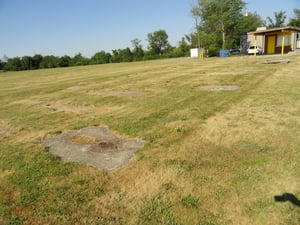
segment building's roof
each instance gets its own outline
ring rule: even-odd
[[[288,26],[284,27],[275,28],[260,30],[252,32],[247,33],[249,34],[256,35],[266,35],[268,33],[277,32],[292,31],[299,31],[300,33],[300,28],[296,27]]]

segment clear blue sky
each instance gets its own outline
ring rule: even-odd
[[[39,54],[60,56],[65,55],[73,56],[79,52],[88,57],[102,50],[109,52],[113,49],[131,47],[131,40],[137,38],[141,40],[144,48],[147,48],[147,34],[160,29],[165,29],[169,36],[169,40],[172,45],[176,45],[183,35],[193,32],[194,21],[190,14],[191,7],[197,0],[0,0],[0,59],[5,55],[10,57]],[[264,19],[268,16],[273,16],[275,12],[282,10],[287,11],[288,17],[293,16],[293,8],[300,8],[300,0],[244,0],[248,3],[247,10],[251,12],[257,11]]]

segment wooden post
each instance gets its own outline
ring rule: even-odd
[[[255,34],[254,47],[254,56],[256,57],[257,43],[257,39]]]
[[[285,43],[284,45],[285,41],[285,34],[283,31],[282,42],[282,48],[281,53],[282,57],[284,55],[284,51]]]

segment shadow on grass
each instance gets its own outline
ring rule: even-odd
[[[294,205],[300,207],[300,202],[298,198],[294,195],[289,193],[285,193],[280,196],[274,196],[275,203],[276,202],[284,202],[288,201],[292,203]]]

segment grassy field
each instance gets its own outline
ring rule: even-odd
[[[298,200],[300,191],[300,56],[290,56],[291,64],[263,64],[265,57],[210,58],[203,61],[191,59],[180,59],[53,69],[19,72],[0,73],[0,224],[136,224],[231,225],[249,225],[300,224],[300,209]],[[143,139],[146,143],[126,166],[116,171],[108,172],[75,163],[63,163],[56,157],[45,151],[41,142],[47,136],[91,126],[103,126],[118,134]],[[195,91],[195,87],[205,85],[236,85],[241,87],[236,91]],[[281,196],[279,203],[274,200],[274,196]],[[106,93],[119,93],[111,97]],[[121,94],[129,91],[135,95]]]

